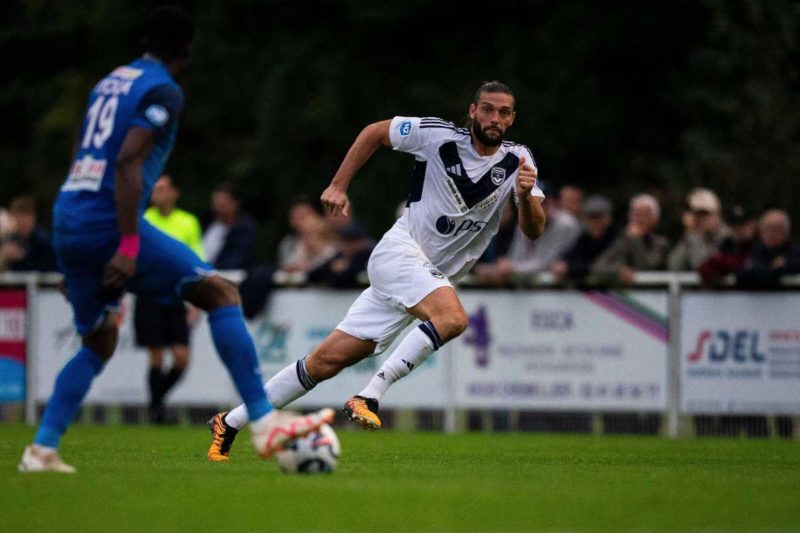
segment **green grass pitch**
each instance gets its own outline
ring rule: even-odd
[[[376,532],[582,530],[704,530],[711,531],[800,530],[800,442],[765,440],[670,440],[653,437],[620,437],[514,434],[367,433],[339,430],[343,451],[337,473],[320,476],[287,476],[280,473],[274,463],[257,460],[245,434],[241,435],[229,464],[210,464],[204,457],[210,436],[201,428],[73,427],[63,441],[62,456],[80,470],[76,476],[16,473],[16,463],[33,430],[22,426],[0,426],[0,531],[190,531],[196,533],[216,531],[370,531]]]

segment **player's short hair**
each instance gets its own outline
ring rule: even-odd
[[[163,5],[156,8],[150,13],[145,30],[144,43],[145,51],[163,59],[176,59],[185,57],[188,51],[188,46],[192,41],[194,34],[194,22],[190,14],[177,6]]]
[[[509,86],[497,80],[487,81],[482,83],[475,93],[473,100],[473,103],[477,103],[482,93],[502,93],[510,95],[515,101],[515,95]]]

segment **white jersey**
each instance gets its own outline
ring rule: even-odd
[[[436,118],[396,117],[391,121],[390,138],[393,149],[414,154],[416,161],[408,203],[403,215],[383,238],[403,240],[412,239],[439,270],[448,278],[457,279],[468,271],[483,253],[498,230],[503,208],[515,191],[515,181],[520,159],[524,157],[529,164],[536,166],[531,151],[525,146],[504,140],[496,153],[490,156],[480,156],[473,147],[469,130],[455,127],[452,123]],[[530,191],[533,196],[545,197],[537,186]]]

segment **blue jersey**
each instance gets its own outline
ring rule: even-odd
[[[144,163],[142,175],[143,188],[140,206],[140,215],[145,211],[155,182],[160,176],[175,140],[178,121],[183,105],[183,95],[179,85],[174,81],[165,66],[155,59],[142,58],[126,66],[119,67],[97,83],[90,95],[78,140],[78,150],[54,206],[54,228],[56,232],[84,234],[117,230],[117,214],[114,196],[116,164],[119,152],[130,128],[134,126],[152,130],[156,133],[155,146]]]

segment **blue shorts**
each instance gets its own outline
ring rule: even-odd
[[[134,276],[127,283],[124,291],[105,289],[102,285],[104,267],[115,253],[119,243],[118,232],[88,233],[82,235],[55,231],[53,241],[59,266],[65,277],[69,299],[74,311],[74,323],[81,336],[89,334],[101,324],[108,310],[118,308],[121,298],[125,291],[152,296],[163,303],[168,303],[183,297],[184,289],[213,272],[213,267],[202,260],[187,246],[164,233],[145,220],[139,219],[139,230],[141,243]]]

